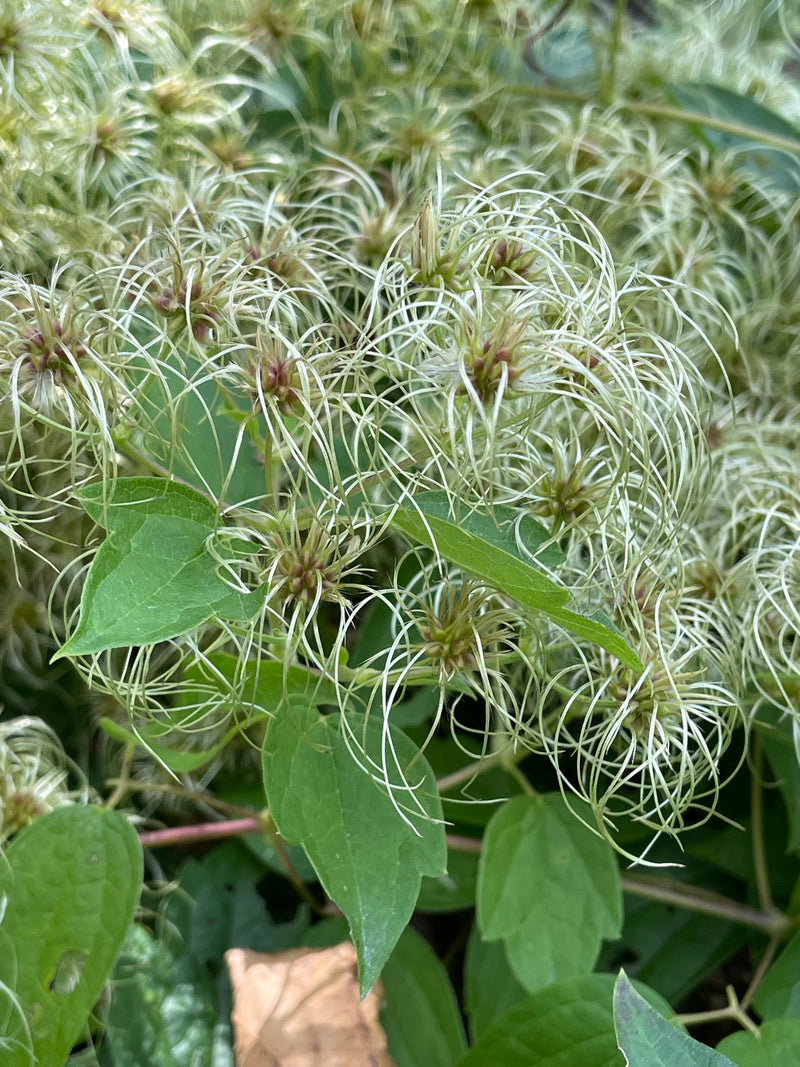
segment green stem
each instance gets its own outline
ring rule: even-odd
[[[609,44],[607,59],[601,79],[601,87],[600,94],[606,106],[611,106],[614,102],[616,91],[617,58],[621,47],[623,25],[626,8],[626,0],[616,0],[615,4],[613,21]]]
[[[747,1010],[774,957],[782,938],[776,934],[770,940],[765,951],[762,956],[749,984],[745,993],[740,1002],[743,1010]]]
[[[726,991],[728,999],[728,1007],[711,1011],[678,1015],[677,1020],[686,1026],[695,1025],[726,1019],[731,1019],[739,1023],[739,1025],[758,1036],[759,1028],[747,1014],[743,1006],[738,1000],[732,986],[727,986]]]
[[[504,763],[504,767],[516,780],[524,793],[530,796],[537,796],[539,795],[520,768],[513,762],[506,760]]]
[[[122,759],[121,772],[121,778],[116,781],[116,786],[104,806],[110,810],[115,808],[127,792],[126,786],[129,780],[129,773],[137,746],[134,741],[128,741],[125,746]],[[115,784],[111,782],[107,784]]]
[[[792,919],[773,907],[770,911],[762,911],[713,892],[686,886],[682,882],[643,875],[630,874],[621,876],[622,889],[629,893],[724,919],[756,929],[769,936],[784,937],[793,926]]]
[[[193,801],[199,804],[204,805],[223,814],[246,818],[252,817],[254,812],[250,809],[226,802],[207,794],[166,783],[151,783],[132,780],[126,777],[118,779],[109,779],[106,784],[115,788],[112,798],[117,800],[124,794],[137,792],[165,794]]]
[[[757,735],[753,741],[751,752],[753,763],[751,786],[752,851],[756,884],[761,910],[767,913],[774,909],[765,848],[763,800],[763,771],[764,767],[763,750]]]
[[[287,878],[303,900],[307,903],[312,911],[319,916],[323,916],[328,913],[325,908],[321,906],[305,884],[296,869],[289,855],[284,842],[279,833],[276,824],[266,809],[261,816],[261,829],[268,838],[279,857],[286,873]]]

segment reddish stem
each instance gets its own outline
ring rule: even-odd
[[[144,832],[139,835],[141,843],[144,847],[155,848],[177,845],[192,844],[251,833],[263,833],[263,826],[259,818],[243,818],[234,820],[229,820]]]

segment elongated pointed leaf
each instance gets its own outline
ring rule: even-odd
[[[517,545],[514,524],[520,515],[509,508],[496,508],[494,517],[476,509],[456,519],[449,511],[445,493],[425,493],[415,498],[415,508],[401,508],[394,514],[393,525],[422,544],[436,547],[443,557],[505,592],[520,603],[539,611],[566,604],[569,593],[544,574],[523,555]],[[520,529],[520,536],[527,534],[527,547],[533,552],[549,539],[548,531],[527,516],[524,530]],[[550,548],[543,553],[542,562],[552,566],[564,559],[559,552]]]
[[[259,590],[244,594],[234,590],[218,576],[218,564],[206,546],[215,533],[216,508],[198,492],[179,484],[156,478],[120,479],[110,497],[103,498],[103,486],[89,486],[78,496],[90,516],[110,532],[92,562],[82,593],[80,621],[74,633],[54,657],[92,654],[114,647],[144,644],[170,639],[192,630],[213,615],[232,620],[247,620],[257,612],[264,600]]]
[[[539,797],[521,796],[509,801],[493,817],[485,833],[480,863],[477,900],[478,923],[485,939],[503,939],[513,972],[530,992],[559,980],[591,970],[598,957],[602,940],[619,937],[622,917],[622,894],[617,862],[610,845],[590,832],[571,812],[559,792]]]
[[[357,763],[338,727],[338,716],[322,716],[304,699],[288,698],[270,722],[264,744],[264,779],[270,811],[284,839],[303,845],[324,887],[346,915],[358,954],[361,992],[365,994],[373,985],[415,908],[422,875],[439,875],[445,871],[447,854],[441,806],[432,772],[414,744],[399,731],[391,731],[391,740],[400,769],[389,771],[396,802],[403,807],[411,824],[403,820],[385,790]],[[380,724],[368,722],[365,733],[367,753],[379,768],[382,760]],[[412,798],[403,784],[402,773],[417,787]],[[361,738],[362,721],[354,718],[349,724]],[[415,806],[415,796],[423,807],[421,812]]]
[[[645,999],[636,991],[623,970],[616,980],[614,992],[614,1017],[619,1046],[624,1055],[627,1067],[736,1067],[727,1057],[698,1042],[671,1024],[649,1005]]]
[[[225,684],[235,693],[237,706],[255,706],[272,715],[288,696],[305,696],[313,706],[338,704],[336,685],[333,681],[308,668],[298,665],[286,666],[283,662],[264,658],[248,661],[243,665],[238,657],[230,653],[216,652],[207,656],[207,664],[195,663],[184,672],[185,692],[179,704],[177,717],[173,711],[171,718],[174,723],[180,716],[180,707],[202,697],[197,688],[211,681],[219,685],[221,690]]]
[[[141,722],[135,732],[106,717],[100,718],[99,725],[112,738],[126,744],[133,744],[150,752],[165,766],[177,773],[190,773],[207,764],[218,755],[241,730],[240,724],[233,725],[214,745],[199,751],[184,751],[161,743],[161,738],[180,728],[188,708],[190,714],[198,701],[208,700],[208,694],[199,688],[213,680],[219,686],[218,703],[222,705],[227,695],[225,685],[230,686],[231,700],[238,707],[249,705],[262,708],[265,714],[273,712],[287,695],[304,695],[312,705],[337,703],[336,685],[306,668],[296,665],[287,667],[276,661],[250,661],[245,665],[243,682],[236,681],[242,673],[239,658],[227,653],[212,653],[207,664],[195,663],[184,672],[185,688],[175,706],[166,712],[162,723]]]
[[[31,1050],[41,1065],[63,1064],[101,993],[131,923],[142,881],[142,853],[135,830],[120,813],[89,807],[62,807],[36,820],[10,843],[0,867],[0,900],[7,900],[0,928],[0,983],[14,995],[19,1009],[4,1026],[3,1067],[29,1067]]]
[[[201,751],[184,752],[159,743],[158,738],[161,734],[160,727],[151,723],[143,723],[137,734],[106,717],[101,717],[99,724],[106,734],[116,740],[126,744],[133,744],[150,752],[167,767],[177,773],[189,773],[207,764],[241,731],[238,725],[230,728],[215,745]]]
[[[638,656],[607,618],[600,613],[590,616],[585,616],[565,608],[554,608],[547,611],[549,616],[555,622],[579,636],[588,640],[609,652],[633,670],[638,672],[644,669]]]
[[[563,562],[563,555],[557,547],[548,543],[550,535],[547,530],[532,518],[505,506],[495,507],[490,515],[486,510],[473,509],[458,517],[451,514],[445,493],[422,493],[414,499],[415,507],[397,509],[392,524],[418,542],[436,548],[441,556],[501,591],[525,607],[545,613],[556,623],[604,648],[636,672],[643,670],[642,661],[609,621],[598,613],[591,617],[584,616],[566,608],[569,592],[538,570],[537,562],[552,568]],[[520,549],[520,542],[526,546],[527,554]]]

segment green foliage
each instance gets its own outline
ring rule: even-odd
[[[3,1060],[11,1067],[25,1067],[32,1062],[63,1063],[77,1040],[113,966],[129,928],[139,896],[142,876],[142,853],[135,831],[123,815],[91,807],[73,806],[51,811],[21,832],[7,848],[0,871],[0,897],[4,902],[0,932],[0,984],[13,997],[2,1032]]]
[[[504,943],[500,941],[490,942],[481,937],[477,922],[472,927],[467,945],[464,968],[464,1000],[472,1037],[476,1040],[497,1017],[526,997],[527,991],[514,974],[509,963]]]
[[[731,1061],[724,1056],[702,1045],[677,1029],[655,1011],[634,988],[623,971],[615,982],[614,997],[614,1019],[619,1046],[625,1057],[627,1067],[667,1067],[679,1063],[694,1067],[731,1067]]]
[[[477,894],[477,918],[482,934],[488,940],[503,938],[511,967],[524,986],[532,992],[560,980],[592,971],[603,939],[619,938],[622,915],[622,900],[617,861],[610,846],[580,823],[559,793],[535,797],[518,797],[506,803],[493,817],[484,835]]]
[[[731,1035],[724,1039],[718,1047],[738,1067],[796,1067],[800,1062],[800,1021],[793,1018],[767,1022],[761,1027],[758,1037],[750,1032],[743,1032]]]
[[[298,944],[308,923],[301,913],[293,923],[274,924],[254,886],[264,871],[257,862],[248,859],[241,846],[233,843],[217,847],[200,861],[189,860],[179,869],[180,890],[168,899],[159,923],[160,937],[137,925],[128,934],[115,970],[112,996],[103,1020],[114,1067],[131,1067],[149,1062],[179,1067],[187,1063],[219,1067],[233,1064],[230,1018],[231,991],[222,959],[225,950],[245,942],[256,951],[273,952]]]
[[[226,951],[356,943],[362,993],[382,979],[389,1052],[399,1067],[468,1063],[541,1065],[794,1062],[800,898],[800,540],[800,315],[800,101],[796,81],[797,10],[752,0],[636,5],[503,0],[274,0],[26,0],[0,6],[0,936],[0,1060],[93,1066],[233,1062]],[[664,1020],[677,1009],[689,1025],[716,1020],[742,1028],[713,1051]],[[137,831],[148,850],[146,905],[126,935],[143,877]],[[623,965],[659,1016],[620,978],[614,1031],[611,986]],[[721,967],[728,1007],[712,1006],[709,976]]]
[[[783,1017],[800,1018],[800,934],[796,934],[771,966],[756,993],[755,1004],[761,1016],[766,1020],[776,1020]]]
[[[579,636],[592,640],[615,655],[633,670],[642,670],[642,665],[637,655],[609,625],[599,619],[586,619],[564,608],[569,594],[538,570],[535,563],[554,568],[564,561],[563,554],[551,545],[548,530],[528,515],[503,506],[495,508],[493,516],[469,508],[466,501],[462,502],[464,514],[456,517],[451,514],[445,493],[426,493],[413,499],[414,508],[400,508],[394,514],[392,524],[422,543],[432,547],[450,562],[486,581],[526,607],[544,612]]]
[[[270,811],[284,839],[303,845],[323,886],[348,919],[358,953],[360,986],[364,995],[374,984],[411,915],[419,895],[421,876],[442,874],[446,868],[446,848],[441,806],[432,773],[412,742],[399,731],[393,730],[385,740],[375,721],[346,721],[346,730],[356,737],[364,730],[364,756],[375,767],[383,766],[382,747],[390,744],[395,768],[383,787],[354,758],[346,736],[333,717],[323,717],[304,700],[288,699],[270,723],[264,743],[264,780]],[[419,787],[411,794],[403,777],[411,765]]]
[[[450,1067],[458,1061],[466,1050],[466,1040],[455,994],[446,971],[426,941],[411,929],[407,929],[400,937],[383,970],[382,979],[386,998],[382,1019],[393,1061],[399,1067]]]
[[[469,1053],[458,1063],[458,1067],[486,1067],[500,1063],[512,1067],[582,1067],[588,1063],[601,1067],[623,1067],[624,1061],[618,1049],[612,1012],[613,976],[585,974],[552,984],[530,995],[497,1019],[475,1043]],[[668,1006],[650,990],[647,995],[661,1010],[668,1011]]]
[[[81,598],[81,617],[75,632],[56,655],[84,655],[123,645],[151,643],[180,635],[199,625],[213,613],[225,618],[247,619],[259,610],[262,599],[257,592],[241,593],[219,577],[219,561],[206,549],[210,540],[216,536],[216,508],[200,494],[176,482],[138,478],[118,481],[110,498],[105,499],[103,484],[85,488],[78,497],[90,516],[110,532],[95,556]]]

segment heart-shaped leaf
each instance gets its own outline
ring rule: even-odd
[[[106,487],[99,483],[85,488],[77,495],[89,515],[109,532],[92,563],[82,592],[80,621],[74,633],[53,658],[99,653],[109,648],[152,643],[185,634],[214,615],[231,620],[246,620],[256,614],[264,600],[260,591],[241,593],[222,580],[218,572],[219,563],[206,548],[216,532],[216,510],[213,504],[194,489],[159,478],[135,478],[118,480],[110,496],[103,496]]]

